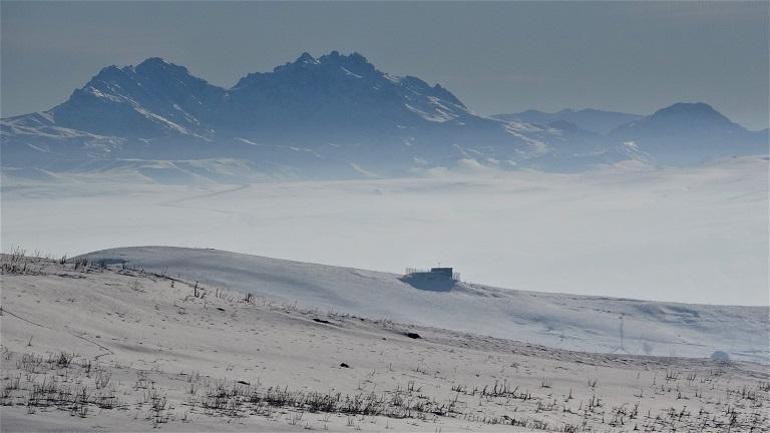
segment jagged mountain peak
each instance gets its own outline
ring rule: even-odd
[[[294,63],[313,64],[317,64],[318,60],[310,54],[307,52],[303,52],[297,59]]]
[[[187,68],[167,61],[159,57],[150,57],[133,67],[134,71],[139,74],[162,74],[185,75],[192,77]],[[193,77],[197,79],[201,78]]]
[[[159,57],[150,57],[135,65],[131,65],[120,67],[112,65],[103,68],[87,83],[85,87],[102,82],[111,82],[129,79],[140,76],[152,79],[167,76],[185,77],[197,81],[206,81],[191,75],[187,68],[167,61]]]
[[[124,99],[139,103],[144,98],[168,97],[167,93],[172,92],[178,97],[183,97],[182,93],[188,92],[195,93],[203,89],[212,90],[217,88],[204,80],[191,74],[186,67],[171,63],[159,57],[150,57],[136,65],[120,67],[114,65],[103,68],[80,89],[76,90],[71,98],[77,98],[79,92],[89,93],[94,96],[112,98],[115,102],[119,99]]]
[[[345,55],[336,50],[334,50],[326,54],[322,55],[317,58],[308,52],[303,52],[295,61],[286,63],[285,65],[296,64],[315,64],[339,62],[348,60],[368,62],[364,56],[356,52],[354,52],[349,55]],[[273,69],[281,68],[279,66]]]
[[[271,71],[248,74],[227,92],[227,100],[237,113],[226,119],[232,128],[242,129],[250,125],[271,124],[290,124],[296,129],[311,125],[315,128],[389,129],[406,128],[426,122],[434,123],[461,122],[460,118],[471,120],[472,115],[461,101],[450,92],[439,85],[431,86],[419,78],[408,76],[403,77],[393,76],[379,70],[360,53],[343,54],[338,51],[332,51],[317,58],[306,52],[293,61],[277,67]]]
[[[270,74],[283,74],[296,75],[311,74],[316,77],[320,75],[335,76],[335,75],[346,78],[361,78],[365,77],[375,79],[385,74],[379,71],[362,55],[356,52],[347,55],[341,54],[336,50],[316,58],[308,52],[304,52],[294,61],[277,66],[270,72],[257,72],[248,74],[237,82],[231,90],[239,89]]]
[[[347,55],[343,54],[336,50],[334,50],[329,53],[321,56],[318,60],[322,63],[326,62],[337,63],[362,64],[370,64],[368,60],[361,54],[355,51]]]
[[[431,86],[415,76],[395,77],[380,71],[360,53],[341,54],[338,50],[317,57],[305,51],[296,60],[277,67],[273,71],[248,74],[229,90],[215,86],[191,74],[186,67],[174,64],[160,57],[150,57],[135,65],[119,67],[114,65],[102,69],[81,88],[74,91],[68,100],[49,111],[56,125],[104,135],[129,136],[147,138],[171,135],[198,136],[207,137],[242,134],[255,138],[254,131],[288,127],[295,131],[363,129],[400,131],[426,122],[463,124],[477,120],[459,99],[438,84]]]
[[[224,90],[190,74],[186,67],[171,63],[159,57],[151,57],[138,64],[120,67],[114,65],[103,68],[81,88],[74,91],[68,100],[49,111],[57,125],[99,134],[109,135],[146,137],[171,134],[196,135],[208,132],[199,117],[222,97]]]

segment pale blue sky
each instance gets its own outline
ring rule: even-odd
[[[160,56],[189,68],[191,72],[217,85],[230,86],[248,72],[267,71],[298,56],[305,50],[317,56],[336,49],[342,52],[359,51],[384,72],[414,75],[448,88],[481,115],[530,109],[556,110],[565,107],[591,107],[646,114],[676,101],[706,101],[739,123],[756,130],[768,126],[768,3],[433,3],[252,3],[218,2],[125,3],[107,2],[67,3],[1,3],[2,25],[1,108],[2,117],[47,109],[63,100],[104,66],[134,64],[149,56]]]

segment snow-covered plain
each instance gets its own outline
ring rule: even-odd
[[[2,192],[2,250],[17,246],[55,255],[74,255],[105,248],[136,245],[168,245],[211,248],[272,257],[399,273],[409,266],[453,265],[466,281],[514,289],[710,304],[768,305],[768,206],[767,159],[742,158],[690,169],[652,169],[641,166],[623,166],[585,173],[563,175],[524,171],[504,173],[486,170],[469,160],[460,171],[436,170],[421,178],[389,180],[261,183],[240,185],[204,184],[185,186],[154,185],[134,173],[56,177],[56,182],[37,183],[4,177]]]
[[[461,332],[302,308],[261,297],[245,298],[242,293],[182,279],[156,276],[115,265],[106,270],[73,261],[67,263],[0,256],[2,265],[1,432],[36,431],[326,431],[491,431],[626,432],[630,431],[755,432],[770,429],[766,408],[770,398],[770,378],[766,365],[744,362],[723,363],[702,359],[580,353]],[[336,276],[339,282],[370,280],[372,289],[389,291],[393,298],[404,297],[386,275],[254,259],[252,272],[283,272],[287,281],[272,281],[280,287],[314,276],[324,285]],[[563,296],[564,306],[552,305],[557,297],[513,294],[531,307],[549,310],[584,306],[584,302]],[[154,250],[173,259],[184,259],[196,253]],[[695,311],[707,315],[704,308],[680,306],[668,313]],[[695,333],[700,322],[708,323],[713,317],[690,317]],[[216,253],[237,266],[247,259]],[[495,292],[479,288],[475,294],[442,295],[472,297]],[[722,317],[726,327],[743,320],[729,315]],[[597,306],[611,307],[614,303],[597,301]],[[677,329],[670,322],[660,329]],[[651,310],[668,308],[649,304]]]

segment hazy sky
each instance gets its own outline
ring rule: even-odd
[[[435,3],[208,3],[115,3],[25,3],[1,2],[2,23],[1,106],[2,117],[46,109],[66,99],[73,89],[81,86],[103,66],[135,64],[147,57],[160,56],[189,68],[191,72],[215,84],[229,87],[248,72],[265,71],[296,58],[305,50],[317,56],[332,50],[361,52],[381,70],[400,75],[410,74],[447,87],[481,115],[530,109],[556,110],[565,107],[592,107],[646,114],[677,101],[705,101],[744,126],[756,129],[768,126],[768,3]]]

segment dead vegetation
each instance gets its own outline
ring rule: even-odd
[[[353,393],[296,390],[286,386],[266,386],[257,381],[214,379],[195,373],[170,375],[160,371],[138,370],[133,384],[113,380],[114,372],[125,368],[118,365],[104,363],[65,351],[53,353],[13,353],[6,350],[2,353],[3,371],[0,406],[23,407],[28,414],[58,410],[83,419],[107,411],[134,411],[135,417],[155,427],[170,422],[185,422],[192,416],[235,419],[255,416],[273,418],[290,413],[287,423],[301,423],[305,414],[324,414],[349,417],[354,420],[382,418],[436,422],[443,417],[491,425],[512,425],[536,430],[566,432],[607,431],[671,432],[678,431],[719,432],[762,432],[770,427],[767,412],[770,386],[767,381],[758,381],[753,385],[732,386],[728,381],[721,381],[722,372],[718,369],[702,372],[664,371],[662,385],[654,377],[646,387],[650,395],[681,394],[682,404],[657,411],[640,412],[640,402],[624,404],[609,403],[597,395],[601,390],[598,384],[587,385],[588,399],[574,398],[572,388],[564,399],[553,394],[536,394],[505,381],[484,385],[453,385],[443,399],[427,393],[413,381],[386,391],[364,391]],[[169,398],[181,390],[159,386],[159,379],[165,376],[184,383],[181,398]]]
[[[280,385],[284,377],[273,377],[271,384],[262,384],[259,376],[238,375],[228,367],[214,378],[196,372],[180,374],[122,365],[118,356],[88,357],[66,347],[50,352],[38,351],[41,334],[24,338],[14,353],[4,348],[2,355],[2,383],[0,405],[34,414],[58,411],[85,420],[112,414],[132,417],[152,428],[169,423],[185,423],[203,419],[245,422],[256,417],[308,429],[365,429],[369,423],[392,429],[391,424],[453,426],[470,424],[512,426],[555,432],[615,431],[672,432],[757,432],[770,430],[767,412],[770,384],[767,373],[756,373],[751,380],[735,381],[735,366],[725,363],[646,359],[636,375],[632,395],[621,401],[608,391],[609,379],[594,371],[574,378],[568,383],[552,370],[523,371],[522,359],[502,362],[493,358],[512,347],[494,339],[499,346],[471,346],[471,350],[483,352],[488,363],[500,362],[501,368],[493,374],[466,374],[458,381],[457,374],[421,357],[400,363],[386,351],[379,354],[382,363],[374,368],[347,356],[328,365],[339,371],[340,384],[353,379],[355,384],[342,392],[306,376],[300,384]],[[341,329],[348,333],[366,325],[366,332],[381,332],[376,338],[432,350],[442,343],[439,331],[416,327],[421,338],[411,338],[412,327],[383,320],[370,320],[343,313],[324,312],[251,295],[245,295],[136,269],[123,264],[111,265],[63,260],[4,257],[3,269],[17,269],[19,275],[116,272],[124,283],[113,288],[136,298],[152,297],[162,290],[175,288],[172,300],[166,305],[155,304],[154,315],[165,309],[171,312],[163,320],[194,320],[195,312],[212,311],[212,327],[242,314],[267,315],[272,313],[318,332]],[[580,365],[613,365],[612,357],[580,355]],[[110,314],[123,323],[127,315],[110,309]],[[479,365],[463,364],[466,373],[478,369]],[[464,349],[453,345],[445,354]],[[349,368],[338,368],[341,360]],[[544,355],[535,362],[550,359]]]
[[[0,275],[43,275],[50,271],[50,264],[55,263],[60,266],[56,270],[63,271],[86,272],[94,267],[86,258],[80,257],[72,259],[68,259],[66,255],[59,258],[54,258],[48,255],[44,255],[38,251],[29,253],[25,250],[19,247],[14,247],[7,253],[0,254]]]

